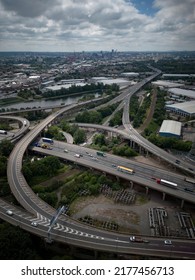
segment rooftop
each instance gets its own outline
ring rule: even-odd
[[[181,132],[181,122],[170,120],[164,120],[159,131],[159,133],[169,133],[180,136]]]
[[[182,111],[186,112],[190,114],[195,114],[195,101],[187,101],[189,102],[176,103],[172,105],[166,105],[166,109],[167,108],[177,109],[178,111]]]

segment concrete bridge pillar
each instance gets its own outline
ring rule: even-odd
[[[148,157],[148,153],[149,154],[147,149],[146,152],[145,156]]]
[[[146,195],[148,195],[149,189],[148,187],[145,187],[146,191]]]
[[[128,182],[130,183],[130,188],[133,189],[133,185],[134,185],[132,181]]]
[[[181,208],[183,208],[184,204],[184,200],[182,198],[181,203]]]
[[[163,202],[165,199],[166,195],[167,194],[163,192]]]

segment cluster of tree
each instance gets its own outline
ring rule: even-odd
[[[50,114],[44,110],[37,110],[39,111],[30,112],[26,112],[24,116],[26,116],[26,118],[30,121],[35,121],[40,120],[45,118]]]
[[[6,176],[7,164],[7,159],[12,150],[14,146],[14,144],[9,141],[10,140],[4,139],[0,142],[0,176]]]
[[[46,130],[44,136],[49,138],[53,138],[57,140],[61,141],[65,140],[65,138],[61,130],[57,125],[55,125],[48,127],[48,128],[47,132]]]
[[[115,86],[111,85],[112,86],[104,85],[101,83],[97,83],[99,84],[87,84],[83,86],[73,85],[71,87],[67,88],[61,88],[61,89],[54,92],[53,91],[49,91],[42,93],[42,96],[46,98],[62,96],[65,96],[75,94],[81,94],[85,93],[86,94],[90,94],[94,92],[97,92],[101,94],[105,91],[108,93],[114,91],[118,90],[119,89]]]
[[[85,110],[84,112],[80,113],[75,117],[75,121],[77,122],[84,123],[91,123],[100,124],[102,120],[102,117],[100,112],[93,110],[95,111],[91,111]]]
[[[35,91],[26,90],[28,89],[25,89],[21,90],[18,94],[18,96],[24,99],[34,98],[35,93],[33,92]]]
[[[131,98],[131,102],[129,114],[130,116],[130,121],[133,121],[138,111],[139,107],[139,103],[138,99],[139,99],[137,95],[134,94]]]
[[[163,91],[158,89],[157,98],[157,99],[154,112],[153,117],[150,123],[146,129],[144,130],[144,134],[146,137],[152,135],[156,135],[157,132],[163,121],[166,117],[165,102],[165,98],[166,92]]]
[[[154,122],[160,126],[161,125],[163,120],[164,120],[166,115],[165,104],[165,100],[166,92],[161,90],[158,90],[157,97],[156,105],[155,108],[154,112],[153,117]]]
[[[95,134],[92,140],[91,148],[92,147],[94,149],[99,150],[104,152],[108,152],[112,150],[113,148],[114,147],[118,145],[121,141],[120,137],[105,138],[107,137],[103,134]]]
[[[113,127],[119,125],[123,124],[122,123],[122,118],[123,110],[119,110],[121,111],[117,111],[111,119],[110,118],[109,125]]]
[[[73,137],[74,143],[76,144],[80,144],[85,142],[86,140],[86,132],[82,129],[81,129],[76,125],[70,125],[70,124],[65,121],[67,120],[62,120],[60,124],[60,128],[64,131],[66,131],[66,132],[71,134]]]
[[[112,114],[115,109],[116,109],[117,105],[118,104],[114,104],[100,109],[91,111],[85,110],[84,112],[77,114],[76,118],[75,116],[75,120],[76,122],[87,123],[93,123],[98,124],[102,123],[103,119]]]
[[[161,69],[161,71],[165,73],[186,74],[192,74],[195,72],[194,59],[191,59],[193,58],[189,56],[187,57],[184,53],[182,54],[176,54],[181,56],[179,57],[181,58],[174,60],[176,59],[169,59],[171,58],[166,59],[162,59],[155,62],[153,62],[153,66],[157,68]]]
[[[28,161],[24,162],[22,169],[22,171],[25,177],[29,183],[30,183],[33,178],[33,177],[40,176],[46,176],[50,177],[55,175],[60,168],[61,166],[60,160],[56,157],[52,156],[48,156],[40,160],[37,160],[33,162]]]
[[[60,203],[63,204],[71,204],[73,200],[74,200],[84,191],[88,191],[86,192],[90,195],[97,195],[99,194],[99,190],[102,184],[106,184],[115,190],[120,188],[120,187],[119,183],[115,183],[111,180],[105,176],[103,175],[92,173],[90,171],[86,171],[68,178],[67,179],[62,190],[62,198]]]
[[[136,115],[134,116],[133,125],[136,128],[140,126],[143,122],[146,116],[147,110],[150,106],[151,102],[151,95],[146,95],[144,98],[144,100],[142,104],[138,109]]]
[[[152,134],[151,134],[148,139],[151,142],[157,146],[164,149],[174,149],[182,151],[189,151],[191,149],[192,143],[193,142],[187,141],[185,141],[185,142],[176,138],[170,137],[164,137]]]
[[[40,257],[38,253],[37,252],[38,247],[39,249],[40,241],[35,243],[35,238],[37,241],[37,238],[33,237],[28,233],[18,227],[15,227],[7,223],[3,222],[4,223],[0,223],[0,259],[3,260],[25,260],[40,259]]]
[[[116,155],[128,157],[132,157],[137,156],[137,153],[127,145],[123,145],[125,146],[115,147],[113,147],[113,153]]]

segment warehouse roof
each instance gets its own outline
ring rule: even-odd
[[[189,101],[187,102],[177,103],[170,105],[166,105],[167,110],[168,109],[171,108],[169,109],[174,109],[178,111],[182,111],[187,113],[190,114],[195,114],[195,101]]]
[[[181,124],[182,126],[181,122],[179,122],[171,120],[164,120],[159,131],[159,133],[168,133],[180,136],[181,134]]]
[[[162,86],[167,88],[180,87],[184,85],[180,83],[176,83],[162,80],[158,80],[151,83],[158,86]]]
[[[186,96],[192,98],[194,98],[195,100],[195,91],[191,90],[187,90],[178,88],[173,88],[169,89],[169,92],[174,93],[172,94]]]

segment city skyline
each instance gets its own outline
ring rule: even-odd
[[[194,0],[149,0],[145,1],[131,0],[110,0],[106,1],[100,0],[97,1],[89,0],[80,1],[76,0],[36,0],[32,1],[28,0],[0,0],[1,31],[1,36],[0,51],[46,51],[53,52],[86,51],[109,51],[113,49],[121,51],[194,51],[195,41],[195,20],[194,13],[195,9]]]

